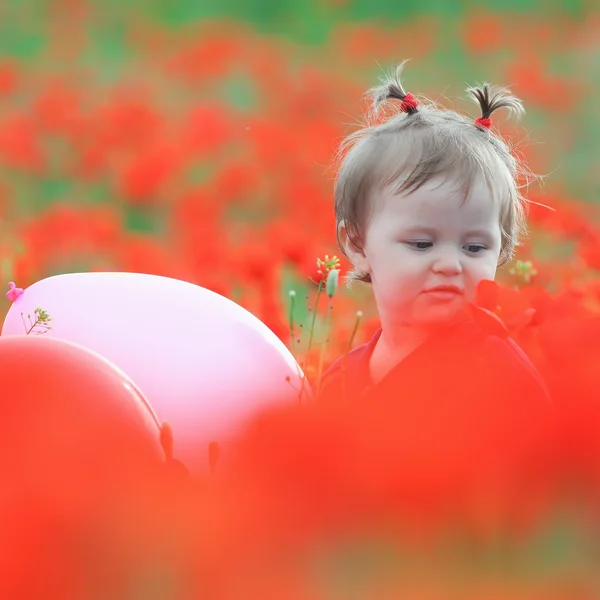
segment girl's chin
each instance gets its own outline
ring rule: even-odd
[[[425,327],[430,327],[453,324],[465,319],[468,315],[465,306],[461,305],[462,306],[448,307],[438,307],[422,312],[421,314],[415,315],[414,325]]]

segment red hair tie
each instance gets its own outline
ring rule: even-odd
[[[492,121],[490,117],[486,118],[480,117],[475,120],[475,123],[483,127],[484,128],[488,129],[492,126]]]
[[[413,94],[409,93],[405,95],[402,101],[400,109],[403,112],[409,112],[417,108],[419,104],[418,100],[417,100]]]

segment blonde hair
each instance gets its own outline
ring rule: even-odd
[[[401,80],[405,60],[377,87],[369,91],[372,101],[372,109],[365,126],[347,137],[340,146],[334,196],[337,226],[344,220],[349,240],[357,248],[362,249],[362,234],[369,207],[369,198],[374,190],[398,182],[396,191],[409,193],[416,190],[433,177],[459,174],[463,190],[467,193],[474,179],[483,176],[491,192],[500,198],[501,248],[499,266],[511,259],[520,237],[525,231],[525,200],[521,193],[520,179],[531,174],[516,157],[506,142],[489,128],[491,114],[503,106],[518,116],[524,113],[523,104],[506,89],[485,84],[466,90],[481,108],[481,117],[475,121],[454,111],[439,107],[431,100],[415,102],[413,95],[405,93]],[[355,269],[348,274],[348,279],[371,283],[370,275]],[[389,99],[396,100],[396,107],[388,118],[381,119],[381,110]],[[340,239],[338,226],[338,243],[345,254],[345,249]]]

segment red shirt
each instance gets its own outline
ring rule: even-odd
[[[356,403],[374,395],[386,402],[418,397],[422,401],[438,400],[443,397],[446,401],[489,403],[495,400],[505,403],[525,402],[534,405],[548,405],[550,396],[545,383],[529,359],[517,344],[495,326],[492,330],[483,323],[469,320],[436,335],[421,345],[388,372],[375,386],[371,380],[369,364],[371,356],[381,334],[380,328],[369,342],[351,351],[347,357],[338,359],[324,375],[319,395],[323,399]]]

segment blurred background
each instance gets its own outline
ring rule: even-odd
[[[406,88],[478,117],[475,105],[465,98],[465,87],[484,80],[508,86],[524,101],[528,115],[518,124],[500,113],[494,123],[537,174],[548,175],[543,187],[535,183],[527,193],[534,202],[531,212],[531,232],[517,258],[533,261],[539,283],[554,291],[590,280],[600,265],[600,245],[598,241],[600,120],[596,96],[600,88],[600,10],[594,0],[512,0],[395,2],[390,0],[209,0],[2,0],[0,11],[0,261],[3,286],[14,280],[21,288],[47,276],[71,271],[124,270],[162,274],[195,282],[234,299],[258,316],[283,339],[288,340],[288,290],[293,289],[311,304],[316,258],[338,253],[334,233],[332,160],[338,143],[359,124],[364,106],[362,95],[388,69],[407,57]],[[357,285],[336,297],[334,356],[347,341],[358,308],[366,315],[355,342],[366,340],[377,325],[369,289]],[[303,301],[297,303],[297,322],[304,322],[310,314]],[[511,278],[509,267],[500,276]]]
[[[449,498],[467,494],[466,522],[475,522],[457,537],[454,525],[440,527],[444,544],[437,554],[427,546],[394,555],[385,543],[389,522],[379,541],[335,537],[330,551],[324,535],[312,566],[318,574],[327,573],[328,598],[397,598],[399,588],[410,598],[600,598],[597,506],[599,497],[597,340],[600,329],[600,110],[600,5],[597,0],[199,0],[0,0],[0,280],[6,291],[11,280],[23,288],[54,274],[83,271],[138,271],[184,279],[223,294],[250,310],[296,351],[301,364],[307,348],[306,332],[314,316],[319,350],[326,321],[325,302],[315,311],[317,260],[337,253],[333,207],[334,154],[341,140],[358,126],[365,107],[363,94],[387,70],[408,57],[404,80],[408,90],[477,117],[476,106],[465,98],[465,87],[484,81],[505,85],[523,100],[528,114],[518,123],[502,112],[493,122],[535,173],[546,176],[544,185],[530,186],[530,232],[513,263],[498,275],[507,288],[523,290],[523,296],[504,298],[511,311],[520,316],[533,284],[557,297],[544,339],[565,412],[555,460],[536,462],[514,486],[525,498],[493,477],[478,479],[490,472],[480,455],[465,457],[481,487],[470,491],[446,477],[452,448],[430,451],[422,465],[396,471],[377,435],[368,441],[364,472],[357,473],[342,450],[346,434],[327,421],[314,441],[299,424],[274,427],[277,453],[266,443],[257,465],[291,465],[286,477],[307,477],[304,491],[320,518],[324,487],[335,497],[335,465],[350,490],[316,526],[335,521],[338,505],[372,495],[424,485],[429,506],[416,494],[404,517],[417,539],[441,505],[453,505],[443,494],[427,489],[427,473],[440,474]],[[363,285],[336,293],[325,366],[346,351],[360,309],[364,314],[353,344],[367,340],[378,326],[370,290]],[[228,535],[237,543],[239,531],[225,527],[245,502],[210,498],[220,527],[193,538],[203,552],[191,553],[201,562],[223,546],[225,580],[234,568],[252,570],[245,550],[231,563]],[[274,467],[264,505],[266,527],[247,518],[262,546],[266,532],[294,534],[297,521],[271,523],[272,509],[291,501]],[[556,493],[541,488],[560,471],[558,510],[538,532],[528,525]],[[189,536],[192,501],[185,511],[163,514],[166,539]],[[390,576],[388,595],[360,591],[361,566],[379,587]],[[496,504],[515,502],[515,523],[492,523]],[[289,290],[296,291],[295,330],[290,342]],[[587,482],[572,488],[580,503],[560,503],[573,480]],[[538,332],[537,322],[522,334],[533,348]],[[149,558],[148,576],[168,579]],[[453,596],[442,593],[448,581],[463,591]],[[494,538],[495,528],[512,536],[504,545]],[[118,563],[120,543],[111,543],[109,556]],[[3,319],[10,302],[0,295],[0,315]],[[66,553],[65,570],[72,570],[72,553]],[[382,492],[371,479],[373,472],[381,477]],[[264,570],[266,590],[274,573]],[[153,545],[135,541],[142,552]],[[96,554],[85,559],[96,569]],[[42,548],[44,560],[54,554]],[[503,458],[505,447],[493,448]]]

